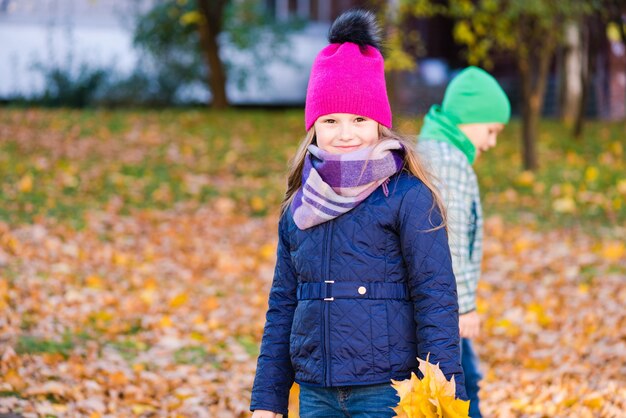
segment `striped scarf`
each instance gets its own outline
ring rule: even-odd
[[[302,186],[297,192],[290,206],[291,213],[298,228],[303,230],[333,219],[351,210],[364,200],[381,185],[385,186],[390,176],[398,172],[403,167],[404,153],[403,147],[398,140],[387,139],[380,142],[373,146],[364,148],[346,154],[333,154],[322,150],[314,145],[310,145],[304,163],[302,179]]]

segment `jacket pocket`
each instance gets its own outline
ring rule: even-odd
[[[296,379],[302,382],[306,382],[318,384],[322,383],[322,374],[323,366],[322,362],[320,334],[319,332],[320,302],[316,300],[303,300],[298,303],[295,311],[289,341],[289,352]]]
[[[374,304],[370,308],[370,315],[372,362],[371,369],[375,375],[386,374],[390,373],[390,356],[389,333],[389,327],[387,311],[387,304],[382,301]]]

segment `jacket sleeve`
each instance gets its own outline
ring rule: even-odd
[[[291,260],[287,232],[287,215],[283,215],[279,224],[279,238],[274,276],[269,298],[269,306],[266,316],[266,320],[252,393],[250,410],[267,410],[287,415],[289,394],[290,389],[294,381],[294,374],[289,353],[290,335],[294,313],[297,303],[296,293],[297,283],[297,277]]]
[[[458,305],[455,278],[453,272],[445,227],[436,229],[442,223],[442,216],[434,202],[431,191],[421,182],[420,185],[413,187],[406,193],[400,206],[399,221],[399,229],[402,253],[409,273],[408,283],[410,294],[414,304],[414,313],[417,326],[417,346],[418,356],[424,360],[430,354],[430,363],[438,364],[448,380],[454,375],[456,386],[456,396],[466,401],[465,380],[460,360],[460,340],[458,320]]]
[[[470,249],[472,236],[470,222],[472,211],[472,197],[471,192],[473,188],[471,175],[464,166],[453,161],[440,164],[433,164],[432,171],[436,178],[438,187],[441,193],[447,213],[449,240],[453,269],[456,279],[459,302],[459,314],[465,314],[476,309],[477,267],[471,259]]]

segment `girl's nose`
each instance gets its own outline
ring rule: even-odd
[[[351,125],[347,123],[344,123],[340,125],[339,139],[344,140],[351,140],[353,137],[353,130]]]

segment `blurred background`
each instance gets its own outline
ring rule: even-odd
[[[0,0],[0,412],[27,417],[244,417],[247,411],[275,258],[276,230],[288,163],[304,133],[303,106],[310,67],[317,52],[326,45],[330,22],[345,10],[360,6],[377,12],[383,32],[388,85],[396,129],[415,138],[428,107],[441,101],[447,83],[466,65],[479,65],[494,74],[511,99],[514,118],[499,138],[499,144],[476,163],[486,217],[484,272],[478,295],[484,330],[476,344],[485,372],[482,395],[488,417],[621,417],[626,409],[626,163],[626,3],[622,0],[386,0]],[[292,392],[292,408],[297,413],[297,386]]]
[[[396,114],[422,114],[439,100],[449,80],[467,64],[481,65],[490,70],[504,86],[523,122],[523,160],[526,168],[536,168],[537,120],[542,116],[553,117],[571,125],[574,137],[581,137],[585,119],[622,120],[626,117],[626,53],[624,48],[623,1],[599,0],[558,2],[391,0],[237,0],[204,2],[132,0],[91,1],[65,0],[28,1],[3,0],[0,6],[2,44],[0,51],[0,98],[6,103],[77,107],[158,106],[182,106],[210,104],[215,108],[234,106],[297,107],[303,104],[309,69],[316,52],[323,46],[330,22],[344,10],[362,6],[378,12],[384,31],[390,92]]]

